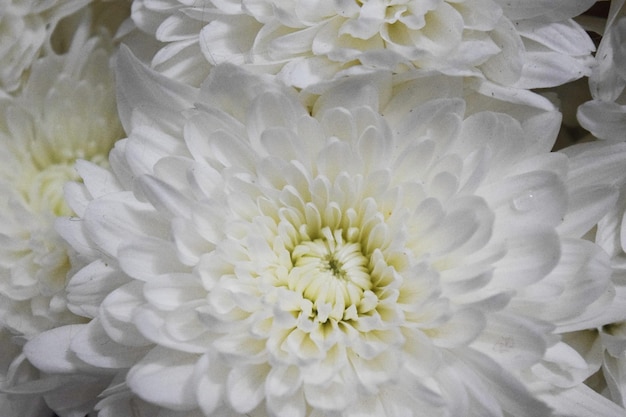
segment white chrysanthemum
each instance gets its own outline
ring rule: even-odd
[[[23,75],[39,57],[42,49],[50,37],[56,25],[62,18],[71,14],[88,4],[90,0],[0,0],[0,61],[2,65],[0,71],[0,90],[15,91],[20,87]]]
[[[78,180],[78,176],[73,165],[78,158],[106,164],[107,155],[114,141],[123,135],[116,111],[114,84],[108,63],[112,50],[109,38],[95,37],[87,40],[89,25],[83,25],[67,55],[50,55],[35,62],[29,79],[20,95],[1,103],[2,118],[0,134],[0,187],[3,197],[0,207],[0,289],[2,325],[21,335],[31,336],[45,329],[77,319],[68,312],[62,295],[70,267],[66,245],[54,230],[54,221],[57,216],[66,216],[72,213],[63,200],[63,187],[65,182]]]
[[[590,175],[581,159],[549,152],[560,121],[558,113],[492,100],[466,90],[461,79],[422,73],[392,86],[389,74],[345,79],[322,92],[310,114],[289,89],[231,66],[218,66],[199,91],[155,75],[124,54],[118,60],[121,108],[129,138],[118,143],[110,158],[112,172],[86,163],[78,166],[85,183],[68,188],[68,201],[78,216],[59,222],[58,231],[84,256],[97,258],[69,280],[68,298],[71,310],[93,319],[89,324],[60,327],[33,339],[24,347],[28,359],[45,371],[75,370],[86,364],[125,379],[128,388],[145,401],[172,410],[209,415],[256,416],[548,416],[549,408],[532,395],[579,394],[586,361],[559,339],[560,327],[572,330],[589,313],[586,307],[601,297],[611,301],[608,258],[592,243],[578,237],[594,225],[615,197],[614,188]],[[110,405],[110,395],[132,396],[120,385],[101,394]],[[597,161],[608,174],[620,175],[604,156]],[[626,151],[622,145],[609,154],[624,163]],[[609,404],[606,416],[622,409]],[[493,111],[494,104],[516,116]]]
[[[579,107],[577,115],[580,124],[598,138],[610,140],[626,140],[626,16],[626,7],[623,6],[623,2],[612,2],[611,7],[604,34],[596,55],[596,63],[591,74],[589,82],[592,99]]]
[[[446,1],[442,0],[368,0],[364,1],[346,0],[289,1],[267,0],[206,0],[190,2],[179,0],[138,0],[133,3],[133,19],[137,25],[166,44],[153,59],[153,66],[168,76],[192,83],[200,82],[207,73],[209,65],[228,62],[265,72],[277,73],[281,79],[291,85],[303,87],[346,71],[375,68],[402,71],[413,68],[435,69],[446,74],[484,77],[499,84],[528,88],[554,86],[589,74],[593,44],[582,28],[570,20],[593,4],[594,0],[524,1],[485,0]]]

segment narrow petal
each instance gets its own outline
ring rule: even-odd
[[[626,410],[590,388],[584,384],[579,384],[577,387],[565,390],[552,391],[541,395],[541,399],[554,408],[555,415],[559,417],[613,417],[626,414]]]

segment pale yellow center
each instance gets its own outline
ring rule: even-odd
[[[302,242],[293,249],[292,254],[293,267],[289,274],[288,285],[291,290],[301,293],[303,297],[311,301],[316,309],[318,319],[323,322],[330,318],[337,320],[347,319],[351,312],[355,312],[365,293],[373,287],[368,266],[369,262],[367,257],[361,252],[361,246],[360,242],[345,241],[341,230],[332,231],[326,227],[321,230],[322,237],[309,241]]]

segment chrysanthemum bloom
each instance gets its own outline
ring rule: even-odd
[[[0,251],[2,278],[0,282],[0,294],[18,304],[27,303],[31,312],[22,317],[23,309],[2,303],[2,323],[22,334],[31,334],[57,323],[55,313],[65,310],[55,301],[54,294],[63,290],[69,266],[65,246],[54,230],[54,218],[73,214],[63,199],[63,185],[79,178],[74,166],[76,159],[86,159],[102,164],[107,164],[107,155],[113,144],[123,133],[117,114],[113,78],[108,64],[112,49],[109,39],[101,37],[86,39],[87,28],[83,26],[68,54],[48,56],[35,63],[29,81],[20,95],[14,99],[5,100],[2,104],[0,184],[4,196],[0,213],[2,240]]]
[[[523,1],[481,0],[448,1],[442,0],[369,0],[365,1],[343,0],[294,1],[262,0],[205,0],[192,2],[179,0],[136,0],[133,4],[133,19],[138,26],[166,44],[153,59],[153,67],[173,78],[196,84],[206,76],[209,66],[225,62],[242,65],[256,71],[275,73],[288,84],[303,87],[343,72],[375,68],[401,71],[414,68],[433,69],[449,75],[477,76],[504,85],[528,88],[554,86],[589,74],[593,44],[582,28],[571,20],[593,4],[594,0]]]
[[[65,287],[67,275],[70,269],[69,247],[53,228],[56,216],[66,216],[73,213],[63,200],[63,187],[66,182],[79,180],[74,164],[77,159],[85,159],[107,165],[107,155],[114,142],[124,134],[116,110],[114,83],[109,62],[113,50],[111,41],[107,36],[89,38],[90,23],[86,20],[79,28],[69,52],[63,55],[49,55],[34,62],[28,81],[19,94],[0,103],[0,253],[0,328],[14,337],[13,341],[19,345],[42,331],[64,324],[86,321],[67,309],[65,298]],[[3,359],[12,362],[10,369],[2,368],[2,388],[29,380],[22,371],[28,368],[23,356],[2,346]],[[1,415],[27,415],[16,410],[14,414],[7,408],[15,406],[2,402]]]
[[[65,324],[86,321],[67,309],[65,298],[65,285],[70,266],[69,247],[53,228],[56,217],[73,214],[63,200],[63,186],[66,181],[77,180],[78,176],[73,166],[76,159],[83,158],[106,164],[108,151],[123,132],[116,112],[115,91],[109,60],[113,49],[110,39],[103,37],[89,39],[90,22],[83,22],[67,55],[47,55],[34,63],[28,80],[18,95],[1,102],[0,142],[0,188],[3,198],[0,207],[0,326],[2,334],[2,356],[7,365],[0,369],[0,388],[23,383],[38,376],[21,353],[21,346],[28,339],[47,329]],[[29,411],[42,404],[38,399],[1,396],[0,405],[6,416],[32,415]]]
[[[129,139],[118,142],[110,157],[111,171],[84,163],[78,166],[85,183],[68,188],[67,199],[78,216],[58,222],[58,230],[81,255],[97,259],[75,274],[68,285],[70,309],[92,319],[90,323],[56,328],[28,342],[24,351],[33,364],[48,372],[73,372],[87,365],[118,380],[102,395],[110,405],[116,396],[133,397],[177,412],[235,416],[549,416],[550,410],[537,395],[559,407],[585,396],[600,404],[596,416],[624,411],[580,384],[588,369],[582,357],[559,340],[559,329],[589,318],[588,306],[600,298],[611,302],[609,258],[594,244],[578,237],[593,226],[616,197],[613,187],[589,174],[583,159],[549,152],[560,123],[559,113],[485,98],[464,86],[462,79],[420,73],[391,81],[389,73],[350,78],[323,88],[310,114],[293,93],[269,78],[254,76],[230,65],[218,66],[199,90],[178,84],[145,69],[124,52],[118,62],[119,101]],[[621,168],[608,162],[626,159],[623,145],[592,165],[618,178]]]
[[[59,20],[73,13],[88,4],[90,0],[0,0],[0,63],[0,90],[12,92],[20,87],[23,75],[40,56]]]
[[[592,99],[579,107],[578,112],[578,119],[581,125],[598,138],[610,140],[626,140],[626,9],[621,2],[613,2],[602,39],[596,55],[596,61],[589,82]]]

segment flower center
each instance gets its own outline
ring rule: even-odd
[[[368,258],[361,252],[361,244],[357,242],[345,241],[342,230],[331,231],[327,226],[321,229],[321,237],[310,241],[301,242],[291,252],[293,267],[288,276],[288,285],[291,290],[301,293],[304,297],[312,302],[317,313],[317,318],[321,323],[330,319],[339,320],[351,318],[364,295],[365,291],[369,290],[373,287],[368,266]]]
[[[30,176],[25,176],[18,185],[18,188],[26,199],[32,209],[36,212],[50,212],[55,216],[67,216],[72,214],[72,212],[65,202],[63,192],[63,187],[66,182],[71,181],[76,181],[80,179],[72,164],[55,164],[38,171],[32,172]]]

